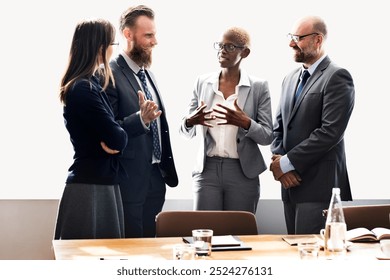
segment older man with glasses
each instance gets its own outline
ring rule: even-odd
[[[322,210],[328,207],[333,187],[338,187],[341,191],[341,199],[346,200],[352,200],[352,196],[347,171],[344,141],[344,134],[353,110],[355,93],[353,79],[347,70],[334,64],[325,52],[324,46],[327,35],[327,28],[325,23],[320,17],[310,16],[299,19],[294,26],[292,32],[288,34],[289,44],[293,51],[295,62],[302,63],[300,67],[287,75],[283,81],[280,101],[274,124],[274,139],[271,145],[271,150],[273,154],[270,168],[275,179],[281,182],[286,226],[289,234],[318,234],[325,225],[325,219],[322,214]]]

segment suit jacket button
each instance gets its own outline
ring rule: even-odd
[[[240,139],[238,137],[237,139],[237,143],[240,143]]]

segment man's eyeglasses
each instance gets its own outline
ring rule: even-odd
[[[243,46],[237,46],[233,44],[224,44],[220,42],[216,42],[214,43],[214,47],[216,50],[220,50],[224,49],[227,52],[233,52],[237,49],[242,49],[246,48]]]
[[[111,45],[119,45],[119,42],[113,42],[111,43],[109,44]]]
[[[296,43],[297,43],[303,39],[304,38],[308,36],[315,35],[322,35],[319,33],[314,32],[314,33],[307,34],[303,35],[296,35],[289,33],[288,32],[287,36],[290,41],[292,40]]]

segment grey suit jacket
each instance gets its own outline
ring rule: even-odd
[[[240,86],[238,94],[238,105],[251,119],[251,124],[248,131],[239,128],[237,134],[237,150],[242,170],[246,177],[251,178],[255,178],[267,168],[262,155],[257,144],[263,145],[267,145],[271,143],[272,139],[272,120],[271,103],[268,86],[267,82],[248,75],[243,71],[241,71],[241,79],[248,79],[250,86]],[[190,115],[203,101],[209,106],[211,105],[215,94],[211,85],[219,78],[219,72],[200,76],[196,81],[188,111]],[[206,137],[208,127],[199,125],[189,128],[186,127],[185,122],[186,118],[183,118],[179,133],[189,138],[193,138],[198,133],[203,139],[200,146],[195,166],[194,173],[199,173],[203,171],[206,155],[207,140],[211,137]],[[212,109],[208,106],[206,110]]]
[[[346,164],[344,141],[344,134],[354,106],[354,98],[355,94],[353,81],[351,75],[347,70],[337,66],[326,56],[307,82],[295,104],[293,100],[301,69],[297,69],[284,78],[281,95],[274,125],[274,139],[270,150],[275,154],[286,154],[293,165],[302,178],[301,185],[287,190],[282,188],[282,199],[286,201],[291,200],[295,202],[326,202],[330,200],[332,187],[337,187],[341,188],[341,199],[346,200],[352,200]]]

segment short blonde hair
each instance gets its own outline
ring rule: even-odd
[[[228,39],[232,41],[241,46],[250,47],[250,36],[248,32],[242,28],[238,27],[232,27],[228,29],[227,29],[224,34],[223,36]]]

